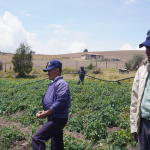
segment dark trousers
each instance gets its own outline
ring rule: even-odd
[[[84,78],[79,77],[78,84],[79,85],[81,81],[83,85],[84,79]]]
[[[141,150],[150,150],[150,121],[148,121],[145,119],[141,118],[140,128],[138,136],[138,149]]]
[[[33,150],[46,150],[46,147],[44,142],[49,140],[51,137],[51,150],[64,150],[63,141],[63,130],[62,130],[65,126],[67,124],[68,118],[58,118],[56,119],[57,118],[53,119],[44,124],[33,136],[32,139],[32,146]]]

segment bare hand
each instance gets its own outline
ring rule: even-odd
[[[133,134],[132,132],[133,139],[137,144],[138,142],[138,135],[135,131]]]
[[[44,110],[43,111],[39,111],[36,115],[37,118],[40,118],[45,119],[47,117]]]

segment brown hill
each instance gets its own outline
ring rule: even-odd
[[[53,59],[57,59],[61,61],[63,63],[63,67],[69,67],[78,68],[81,66],[87,66],[89,65],[91,61],[84,60],[80,59],[81,55],[85,54],[85,52],[81,52],[79,53],[71,53],[67,54],[53,55],[47,55],[37,54],[33,55],[33,59],[34,67],[38,67],[39,66],[45,68],[45,67],[47,63],[48,62]],[[146,55],[144,50],[120,50],[118,51],[105,51],[93,52],[89,52],[87,53],[99,54],[104,56],[104,58],[120,58],[121,61],[111,61],[107,62],[107,68],[124,68],[124,66],[125,62],[133,56],[133,55],[138,54],[142,54],[146,59]],[[6,63],[6,67],[9,68],[11,64],[12,65],[11,61],[13,54],[7,54],[3,55],[0,55],[0,61],[3,61],[1,62]],[[101,67],[102,68],[106,67],[106,62],[99,62],[97,63],[97,67]],[[93,65],[96,65],[96,64],[93,60]]]
[[[129,59],[136,54],[140,54],[144,55],[145,59],[146,57],[146,55],[144,50],[121,50],[117,51],[105,51],[91,52],[87,52],[90,53],[103,55],[105,58],[114,58],[112,57],[116,58],[120,58],[120,59],[125,61]],[[86,54],[85,52],[82,52],[78,53],[71,53],[67,54],[55,55],[51,55],[49,56],[58,57],[79,57],[79,59],[81,55]]]

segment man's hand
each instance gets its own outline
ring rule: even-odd
[[[44,119],[48,116],[46,115],[44,110],[40,111],[36,114],[37,119],[38,118],[40,118]]]
[[[133,139],[137,144],[138,142],[138,135],[135,131],[133,134],[132,132]]]

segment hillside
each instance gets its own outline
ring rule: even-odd
[[[69,67],[78,68],[81,66],[87,66],[89,65],[91,61],[89,60],[84,60],[80,59],[81,55],[85,54],[85,52],[82,52],[78,53],[71,53],[67,54],[53,55],[47,55],[37,54],[33,55],[33,59],[34,67],[39,67],[37,66],[44,67],[45,67],[47,63],[48,62],[53,59],[57,59],[61,61],[63,63],[63,67]],[[146,59],[146,56],[145,51],[141,50],[127,50],[121,51],[122,50],[118,51],[105,51],[93,52],[89,52],[87,53],[99,54],[104,56],[104,58],[120,58],[121,61],[112,61],[107,63],[107,68],[124,68],[124,66],[125,62],[133,56],[133,55],[138,54],[142,54]],[[3,61],[1,62],[6,63],[6,67],[9,68],[11,64],[12,65],[11,61],[13,54],[8,54],[4,55],[0,55],[0,61]],[[106,62],[98,62],[97,65],[97,67],[104,68],[106,67]],[[94,65],[96,64],[94,63],[96,62],[92,61]]]

